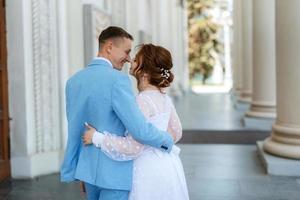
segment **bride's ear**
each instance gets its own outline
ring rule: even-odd
[[[145,78],[149,78],[149,75],[146,73],[144,73],[143,76]]]
[[[142,79],[147,80],[149,79],[149,75],[146,73],[145,73],[142,75]]]

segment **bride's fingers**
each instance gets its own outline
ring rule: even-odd
[[[93,129],[92,125],[91,127],[87,122],[83,123],[85,124],[85,126],[88,130]]]
[[[86,139],[83,140],[84,145],[87,145],[88,143]]]
[[[83,135],[82,140],[84,144],[86,144],[87,140]]]

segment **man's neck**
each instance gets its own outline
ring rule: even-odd
[[[112,63],[108,57],[108,56],[98,53],[97,57],[99,58],[103,58],[101,59],[105,60],[113,67]]]
[[[109,55],[106,55],[102,53],[98,53],[97,56],[97,57],[101,57],[106,59],[109,60],[110,60],[108,56]]]

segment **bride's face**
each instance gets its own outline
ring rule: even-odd
[[[133,58],[131,61],[131,66],[129,70],[129,74],[132,75],[134,75],[134,71],[137,67],[137,63],[136,58]]]

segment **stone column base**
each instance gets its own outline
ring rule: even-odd
[[[273,125],[276,117],[276,107],[275,103],[269,102],[258,102],[252,101],[250,108],[250,110],[245,113],[245,115],[243,119],[244,125],[249,128],[255,128],[261,130],[267,130],[271,131]]]
[[[267,118],[274,119],[276,118],[276,104],[273,102],[264,102],[252,101],[250,109],[246,114],[247,117]]]
[[[283,158],[279,157],[269,154],[264,151],[263,143],[265,142],[261,141],[258,141],[257,144],[257,149],[259,157],[268,174],[274,175],[287,176],[299,176],[300,178],[300,161],[291,159]]]
[[[251,103],[252,92],[251,91],[247,91],[243,90],[243,92],[242,90],[238,99],[238,101],[245,103]]]
[[[56,151],[52,152],[47,152],[38,154],[23,156],[25,157],[12,157],[11,160],[11,168],[12,178],[19,179],[30,179],[34,178],[38,176],[50,174],[59,172],[62,158],[63,156],[63,151]]]
[[[273,124],[273,129],[271,137],[267,138],[264,143],[264,149],[268,152],[275,155],[288,158],[295,159],[300,159],[300,127],[296,126],[293,126],[289,124],[283,124],[276,122],[277,123]]]
[[[264,145],[263,146],[265,150],[266,151],[271,154],[282,157],[286,158],[295,159],[299,159],[300,161],[300,145],[292,145],[278,142],[273,140],[271,136],[264,141]]]

